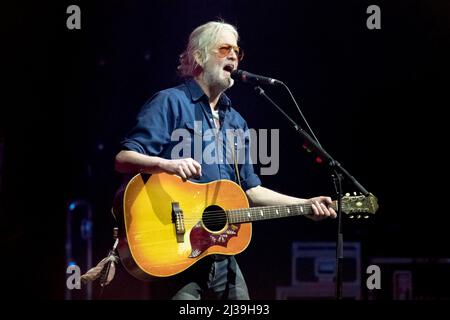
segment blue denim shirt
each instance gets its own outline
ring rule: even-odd
[[[122,148],[151,156],[156,156],[168,159],[174,159],[190,157],[199,162],[202,168],[202,177],[190,180],[197,182],[208,182],[221,179],[228,179],[238,183],[235,172],[235,161],[238,165],[241,185],[244,191],[261,184],[259,177],[255,174],[250,158],[250,136],[246,122],[242,117],[231,105],[231,101],[225,94],[221,95],[218,102],[219,116],[221,125],[219,130],[216,129],[207,97],[199,85],[193,79],[189,79],[179,86],[158,92],[142,107],[137,117],[137,123],[121,143]],[[221,145],[218,141],[222,141]]]

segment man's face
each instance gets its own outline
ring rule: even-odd
[[[237,69],[238,63],[238,58],[237,54],[233,48],[237,48],[237,42],[234,34],[229,31],[222,31],[219,35],[216,45],[213,47],[208,60],[203,66],[204,80],[208,86],[219,88],[221,90],[225,90],[229,88],[233,85],[234,81],[231,77],[231,71]]]

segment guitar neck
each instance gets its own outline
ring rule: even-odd
[[[268,220],[278,218],[291,217],[295,216],[308,215],[312,214],[312,209],[311,204],[296,204],[292,205],[284,205],[274,206],[258,207],[239,209],[228,210],[226,211],[228,218],[229,223],[241,223],[257,221],[262,220]],[[331,207],[335,208],[336,206],[335,200],[331,206]]]

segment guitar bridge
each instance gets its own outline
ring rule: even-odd
[[[179,204],[178,202],[172,202],[172,222],[174,223],[175,227],[176,235],[178,244],[179,243],[183,243],[184,241],[185,228],[184,221],[183,211],[180,209]]]

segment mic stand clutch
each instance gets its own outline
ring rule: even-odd
[[[332,176],[336,191],[338,206],[337,219],[338,217],[338,227],[336,245],[336,299],[341,300],[342,298],[342,284],[343,248],[343,240],[341,212],[342,192],[341,182],[343,177],[348,178],[365,197],[369,196],[369,192],[352,176],[335,160],[307,133],[280,108],[271,98],[267,96],[262,88],[258,86],[254,88],[258,94],[264,97],[284,115],[291,123],[298,134],[302,137],[305,142],[302,146],[307,150],[316,154],[318,158],[315,158],[321,163],[326,163],[332,172]]]

